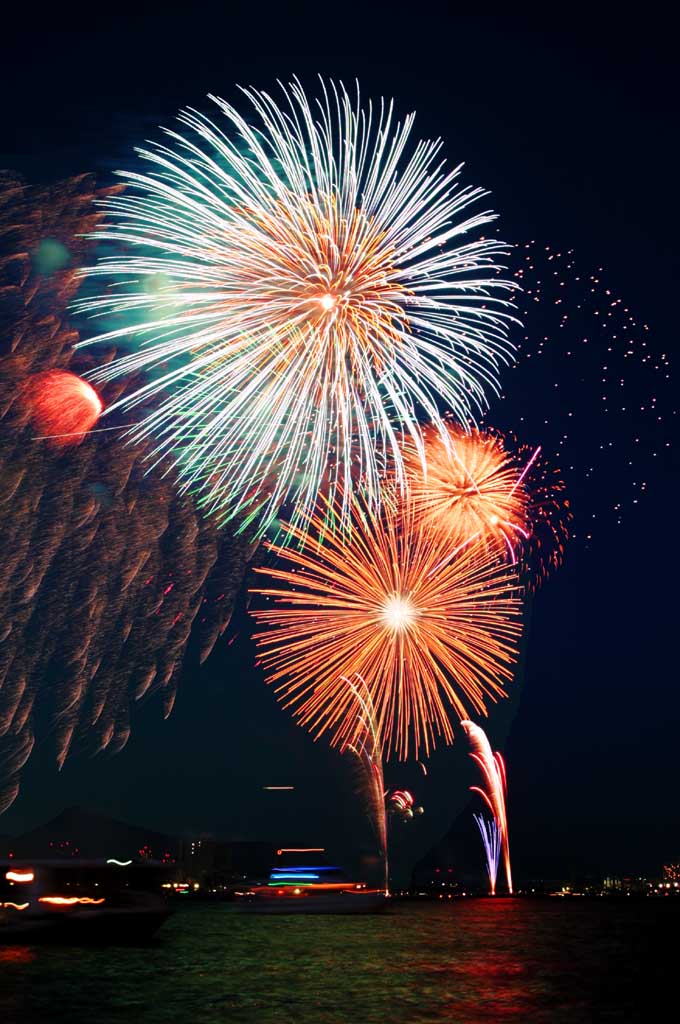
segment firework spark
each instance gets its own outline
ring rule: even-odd
[[[330,477],[328,497],[343,496],[342,515],[348,520],[354,479],[359,474],[373,505],[378,502],[380,475],[389,463],[402,485],[404,473],[398,437],[407,435],[420,447],[420,417],[444,431],[440,403],[466,422],[486,407],[486,391],[496,392],[499,368],[511,359],[513,348],[508,339],[514,284],[498,275],[507,246],[477,233],[495,216],[487,211],[467,212],[485,192],[459,183],[460,166],[448,171],[439,160],[441,140],[409,144],[414,116],[397,123],[391,103],[365,107],[340,85],[321,83],[321,99],[311,103],[297,81],[283,88],[283,106],[261,91],[241,90],[254,109],[250,121],[224,100],[211,96],[225,120],[222,125],[191,109],[178,115],[185,134],[167,130],[168,143],[139,151],[148,172],[120,172],[128,188],[103,204],[110,218],[92,237],[126,247],[127,253],[107,256],[84,273],[117,285],[103,294],[82,299],[79,309],[95,316],[113,316],[116,326],[90,341],[126,342],[134,351],[98,369],[92,379],[104,381],[141,370],[152,371],[153,379],[124,395],[113,407],[137,408],[151,393],[161,398],[157,409],[143,412],[131,431],[135,438],[153,437],[155,460],[170,454],[178,463],[186,487],[199,487],[204,507],[222,518],[255,518],[263,531],[285,502],[294,522],[313,507],[325,476]]]
[[[491,895],[495,895],[498,867],[502,842],[502,838],[495,820],[489,820],[480,814],[473,814],[481,836],[485,854],[485,861]]]
[[[511,895],[513,891],[509,846],[506,800],[506,773],[503,758],[498,752],[493,753],[484,730],[470,721],[465,720],[460,723],[468,738],[471,748],[471,756],[478,766],[482,774],[483,787],[471,787],[472,791],[478,793],[484,800],[492,814],[499,835],[508,891]]]
[[[255,592],[274,600],[274,606],[254,611],[255,620],[267,627],[256,636],[269,683],[275,683],[284,705],[293,707],[298,721],[318,735],[331,730],[331,742],[342,745],[351,726],[353,694],[345,679],[357,675],[363,678],[376,711],[379,730],[385,751],[393,749],[400,758],[433,748],[437,737],[453,741],[449,710],[463,719],[469,707],[485,715],[485,700],[504,696],[503,685],[511,680],[521,628],[517,573],[472,544],[435,572],[448,548],[439,535],[422,527],[410,511],[386,502],[381,512],[375,515],[357,498],[352,507],[351,540],[327,529],[325,509],[313,516],[306,531],[292,527],[291,534],[301,547],[267,545],[289,564],[282,568],[259,569],[279,584],[255,588]]]
[[[523,289],[521,316],[526,328],[517,363],[509,376],[507,400],[493,405],[496,425],[511,426],[527,439],[540,435],[544,451],[567,483],[575,517],[570,533],[587,547],[599,532],[607,534],[643,507],[647,492],[666,488],[673,470],[673,424],[678,418],[677,390],[664,331],[656,338],[647,324],[642,323],[601,267],[591,267],[573,251],[532,242],[520,248],[521,264],[515,274]],[[521,396],[521,409],[514,403],[517,395]]]

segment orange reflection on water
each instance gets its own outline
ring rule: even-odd
[[[72,906],[77,904],[94,905],[98,905],[104,903],[106,898],[73,897],[53,896],[39,897],[38,902],[52,905],[63,906]]]

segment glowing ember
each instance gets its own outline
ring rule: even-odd
[[[37,374],[29,379],[24,390],[24,399],[30,410],[31,419],[38,435],[48,439],[58,446],[78,445],[97,422],[104,408],[98,393],[88,382],[70,372],[59,370],[52,370]]]

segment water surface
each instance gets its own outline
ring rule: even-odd
[[[237,915],[228,904],[183,906],[165,925],[154,942],[141,946],[94,948],[47,946],[0,946],[0,1022],[11,1024],[39,1021],[102,1024],[212,1024],[225,1021],[264,1024],[384,1024],[532,1022],[655,1021],[671,987],[669,977],[680,919],[680,900],[477,900],[461,898],[437,904],[395,904],[386,915],[371,917],[312,916],[276,917]]]

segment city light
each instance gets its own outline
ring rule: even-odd
[[[8,881],[18,883],[31,883],[34,879],[34,872],[30,870],[26,871],[14,870],[6,871],[5,878]]]
[[[298,881],[302,880],[317,881],[319,880],[319,874],[294,871],[288,872],[280,872],[275,870],[273,876],[277,882],[285,880],[293,880]]]
[[[324,853],[326,848],[281,848],[277,850],[277,855],[281,856],[282,854],[287,853],[304,853],[313,852]]]

